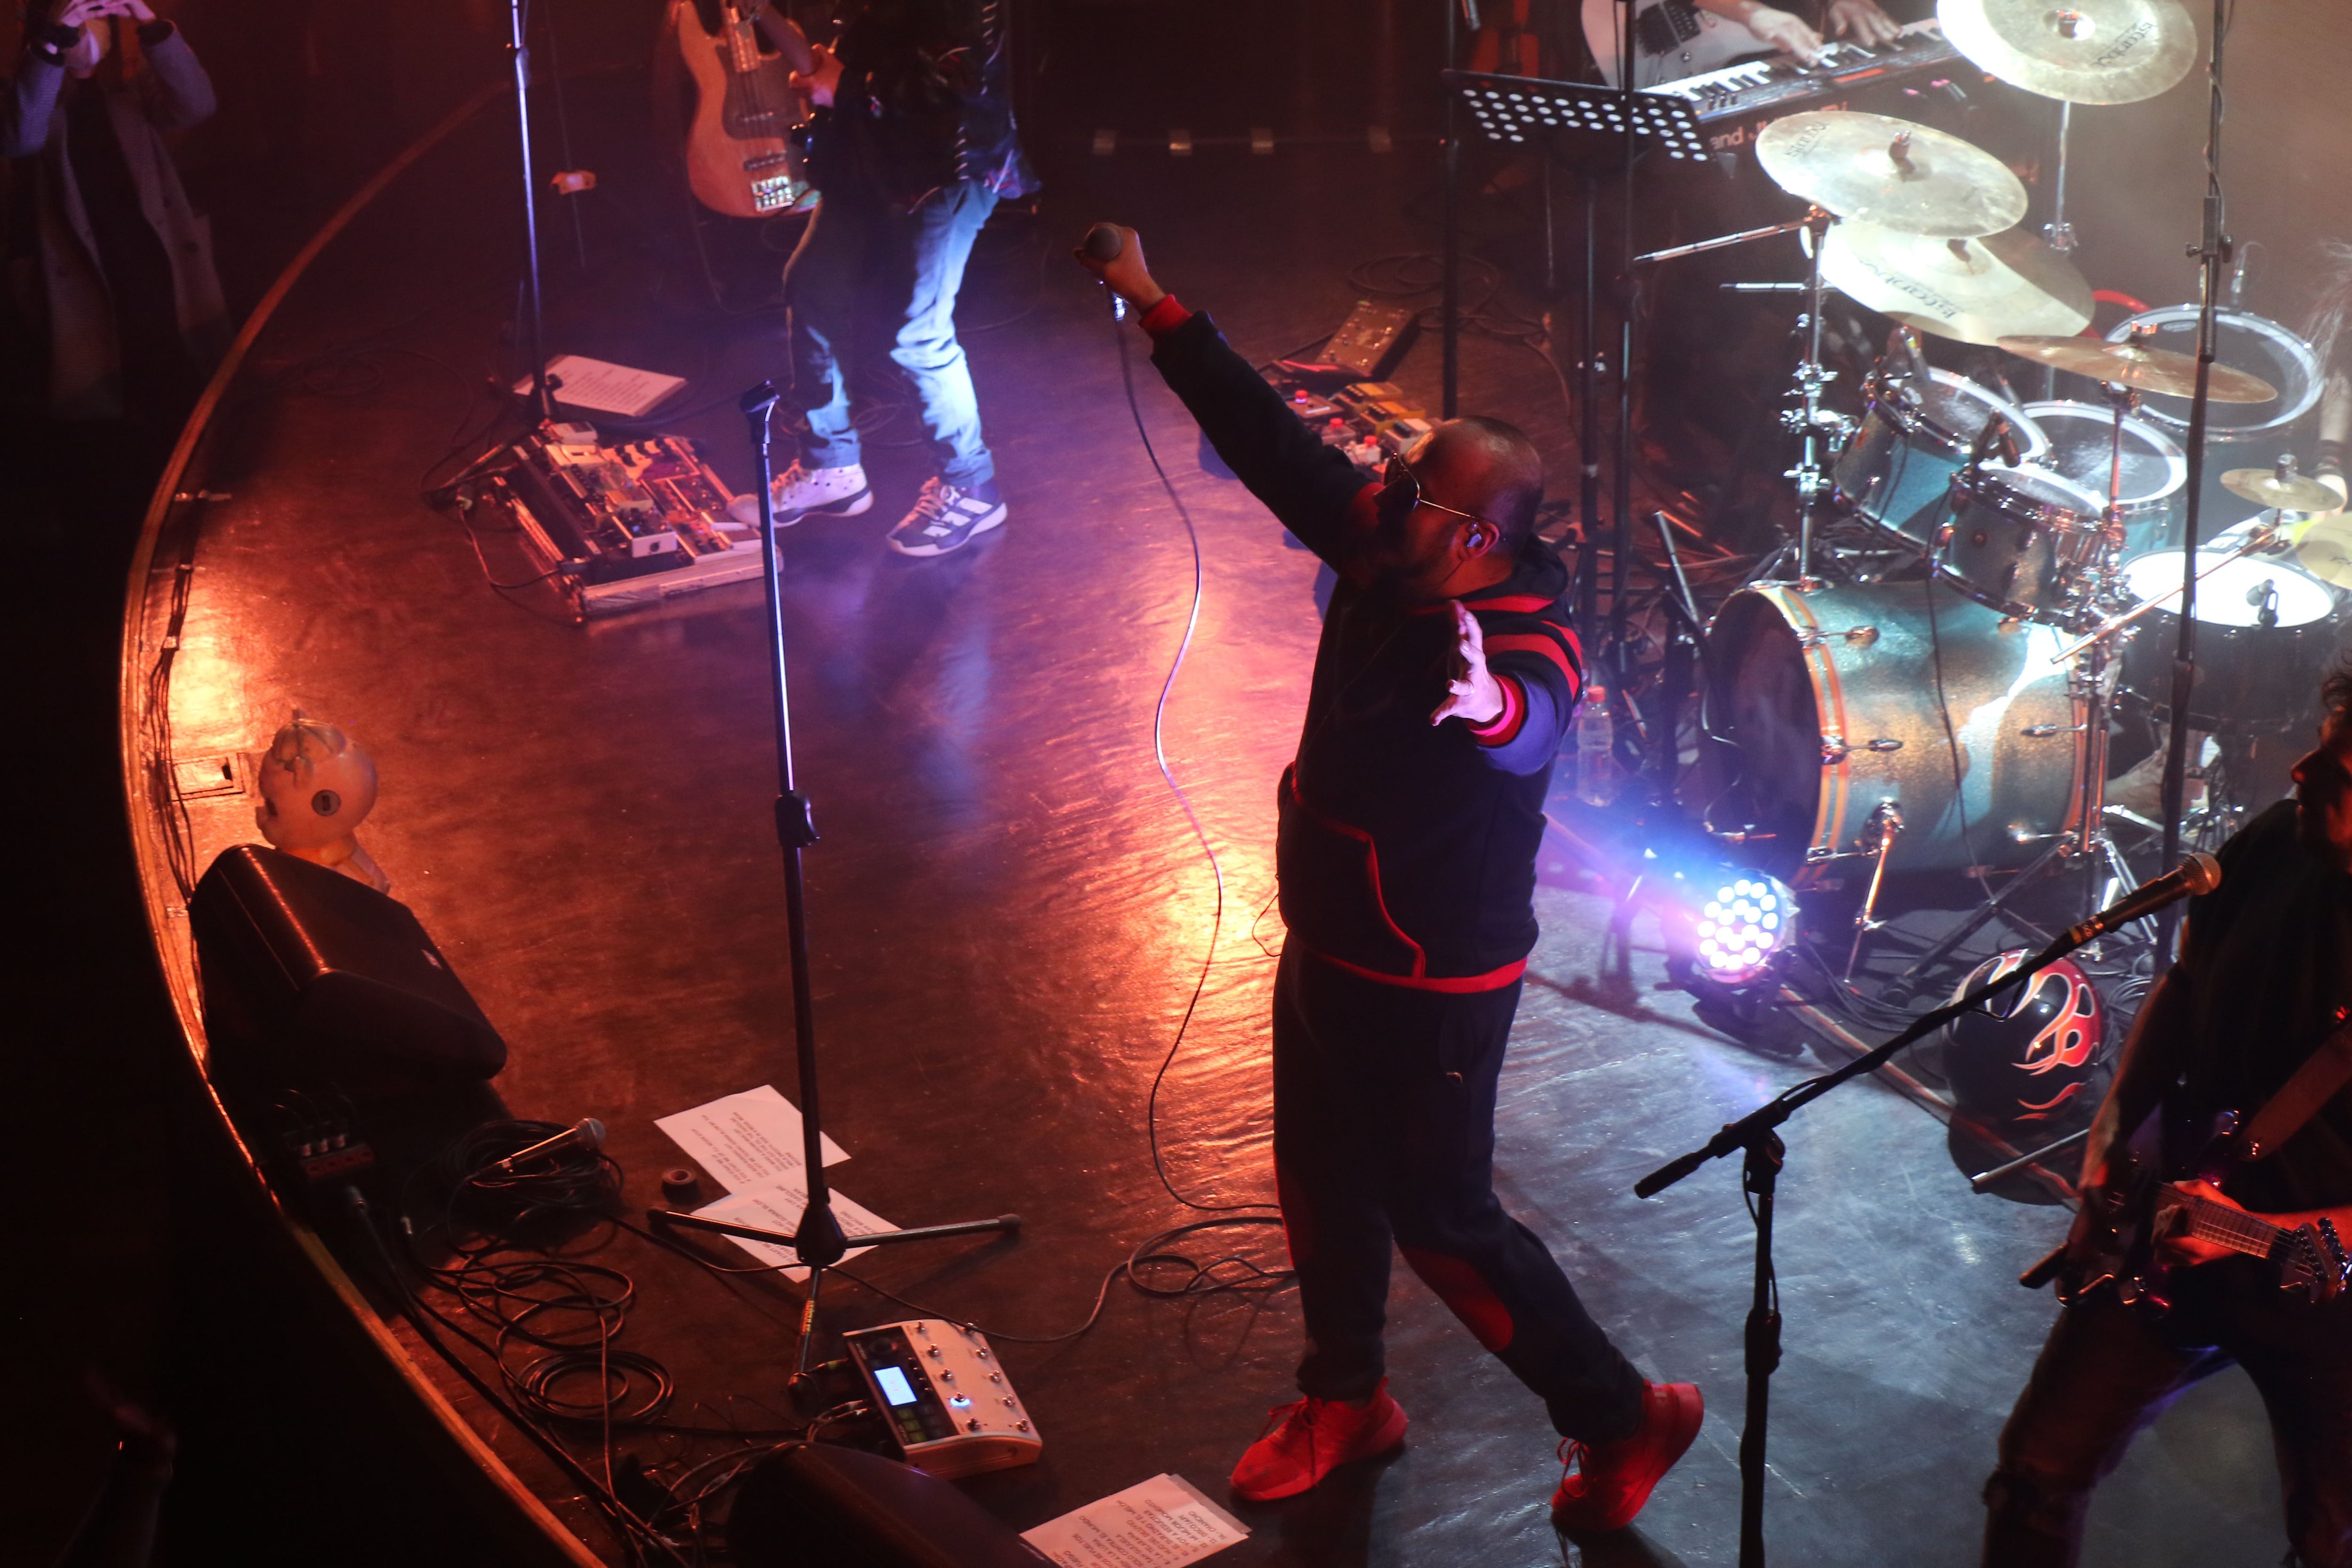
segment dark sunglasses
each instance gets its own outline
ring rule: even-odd
[[[1402,453],[1390,455],[1384,468],[1379,501],[1383,510],[1400,518],[1422,505],[1499,530],[1498,526],[1481,515],[1453,508],[1427,498],[1416,476]]]

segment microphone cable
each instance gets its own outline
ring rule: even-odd
[[[1188,1209],[1213,1214],[1236,1214],[1278,1207],[1270,1202],[1212,1203],[1196,1200],[1179,1190],[1168,1173],[1157,1136],[1157,1105],[1164,1081],[1179,1052],[1203,994],[1222,934],[1227,889],[1221,862],[1188,795],[1173,773],[1165,750],[1164,721],[1169,701],[1192,647],[1204,597],[1203,553],[1197,525],[1158,456],[1141,412],[1135,386],[1130,347],[1119,320],[1110,322],[1118,349],[1124,393],[1135,429],[1160,483],[1184,526],[1192,554],[1192,593],[1183,633],[1155,703],[1152,723],[1152,749],[1158,770],[1181,807],[1211,868],[1215,885],[1215,904],[1209,943],[1178,1028],[1153,1078],[1147,1103],[1147,1134],[1155,1174],[1170,1195]]]

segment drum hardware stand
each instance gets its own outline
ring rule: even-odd
[[[1803,439],[1799,463],[1782,476],[1795,481],[1799,512],[1795,585],[1809,592],[1823,585],[1812,574],[1815,519],[1831,483],[1824,469],[1823,435],[1832,435],[1839,443],[1851,434],[1852,421],[1822,407],[1822,392],[1837,375],[1821,362],[1826,285],[1822,269],[1821,247],[1834,216],[1816,205],[1802,217],[1633,257],[1635,267],[1653,265],[1787,234],[1803,232],[1810,270],[1805,283],[1727,283],[1720,286],[1728,291],[1742,293],[1804,292],[1808,303],[1800,323],[1806,343],[1793,377],[1798,405],[1781,413],[1782,426]]]
[[[2195,682],[2195,559],[2200,530],[2213,363],[2223,281],[2232,259],[2232,241],[2222,230],[2224,213],[2220,163],[2224,118],[2224,50],[2231,0],[2214,0],[2209,65],[2209,131],[2205,151],[2207,181],[2200,243],[2189,251],[2200,264],[2200,284],[2196,374],[2187,434],[2180,622],[2174,664],[2166,760],[2161,794],[2164,830],[2160,853],[2168,865],[2179,855],[2185,792],[2189,707]],[[2169,966],[2178,921],[2177,909],[2159,910],[2156,963],[2159,976]]]
[[[795,1369],[789,1385],[797,1404],[814,1390],[810,1371],[823,1276],[846,1255],[850,1245],[835,1215],[824,1166],[803,863],[803,850],[817,841],[810,797],[795,786],[778,552],[770,487],[770,416],[780,395],[773,384],[764,382],[743,394],[740,405],[751,429],[760,508],[768,656],[780,794],[774,806],[774,824],[782,854],[806,1201],[794,1232],[787,1233],[657,1208],[647,1212],[656,1225],[677,1226],[789,1247],[809,1271]],[[990,1233],[1016,1234],[1022,1227],[1021,1216],[1007,1215],[990,1219],[859,1235],[857,1247]]]
[[[1851,984],[1866,937],[1886,924],[1873,918],[1889,857],[1905,826],[1897,801],[1883,798],[1871,815],[1863,836],[1864,843],[1874,854],[1874,865],[1863,904],[1854,920],[1855,934],[1843,978]]]

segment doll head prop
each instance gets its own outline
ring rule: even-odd
[[[308,718],[299,708],[275,735],[259,770],[258,787],[264,802],[256,814],[257,824],[267,842],[284,851],[345,872],[383,890],[389,883],[355,839],[354,831],[375,804],[378,788],[374,761],[334,725]]]

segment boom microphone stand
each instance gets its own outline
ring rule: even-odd
[[[2224,274],[2232,260],[2232,241],[2223,231],[2225,210],[2220,175],[2221,141],[2224,118],[2224,48],[2231,0],[2214,0],[2209,72],[2209,138],[2205,153],[2207,179],[2200,248],[2200,289],[2196,376],[2186,442],[2187,474],[2179,627],[2172,676],[2170,718],[2161,793],[2163,863],[2170,863],[2179,854],[2184,805],[2189,705],[2195,681],[2197,552],[2210,403],[2210,370],[2214,361],[2218,315]],[[2178,914],[2168,912],[2159,917],[2155,972],[2160,975],[2171,964]]]
[[[810,797],[796,787],[793,757],[784,632],[770,471],[770,416],[780,394],[766,381],[743,394],[740,406],[749,424],[755,456],[767,616],[769,663],[780,792],[774,809],[776,832],[782,853],[793,998],[794,1036],[807,1198],[798,1226],[791,1234],[662,1209],[647,1211],[656,1223],[787,1246],[810,1270],[793,1386],[796,1394],[806,1389],[823,1274],[843,1259],[850,1246],[833,1210],[823,1155],[819,1086],[802,854],[817,840]],[[987,1233],[1015,1234],[1023,1227],[1020,1215],[1007,1215],[990,1219],[858,1235],[858,1247]]]
[[[2012,989],[2077,947],[2187,895],[2208,890],[2220,880],[2219,867],[2200,854],[2174,872],[2139,888],[2117,903],[2072,927],[2016,969],[1922,1015],[1897,1036],[1830,1072],[1801,1082],[1738,1121],[1725,1125],[1711,1141],[1643,1176],[1633,1188],[1637,1196],[1651,1197],[1683,1180],[1709,1161],[1743,1152],[1742,1187],[1753,1208],[1757,1233],[1751,1304],[1745,1329],[1746,1412],[1738,1458],[1741,1475],[1739,1568],[1764,1568],[1763,1508],[1769,1378],[1780,1363],[1781,1320],[1771,1257],[1775,1189],[1787,1151],[1776,1130],[1801,1108],[1851,1079],[1875,1068],[1951,1018]]]
[[[525,253],[521,324],[530,359],[531,406],[538,424],[552,423],[554,411],[551,385],[546,374],[539,241],[536,221],[536,182],[530,130],[529,86],[530,64],[525,37],[525,0],[509,0],[511,56],[515,79]]]

